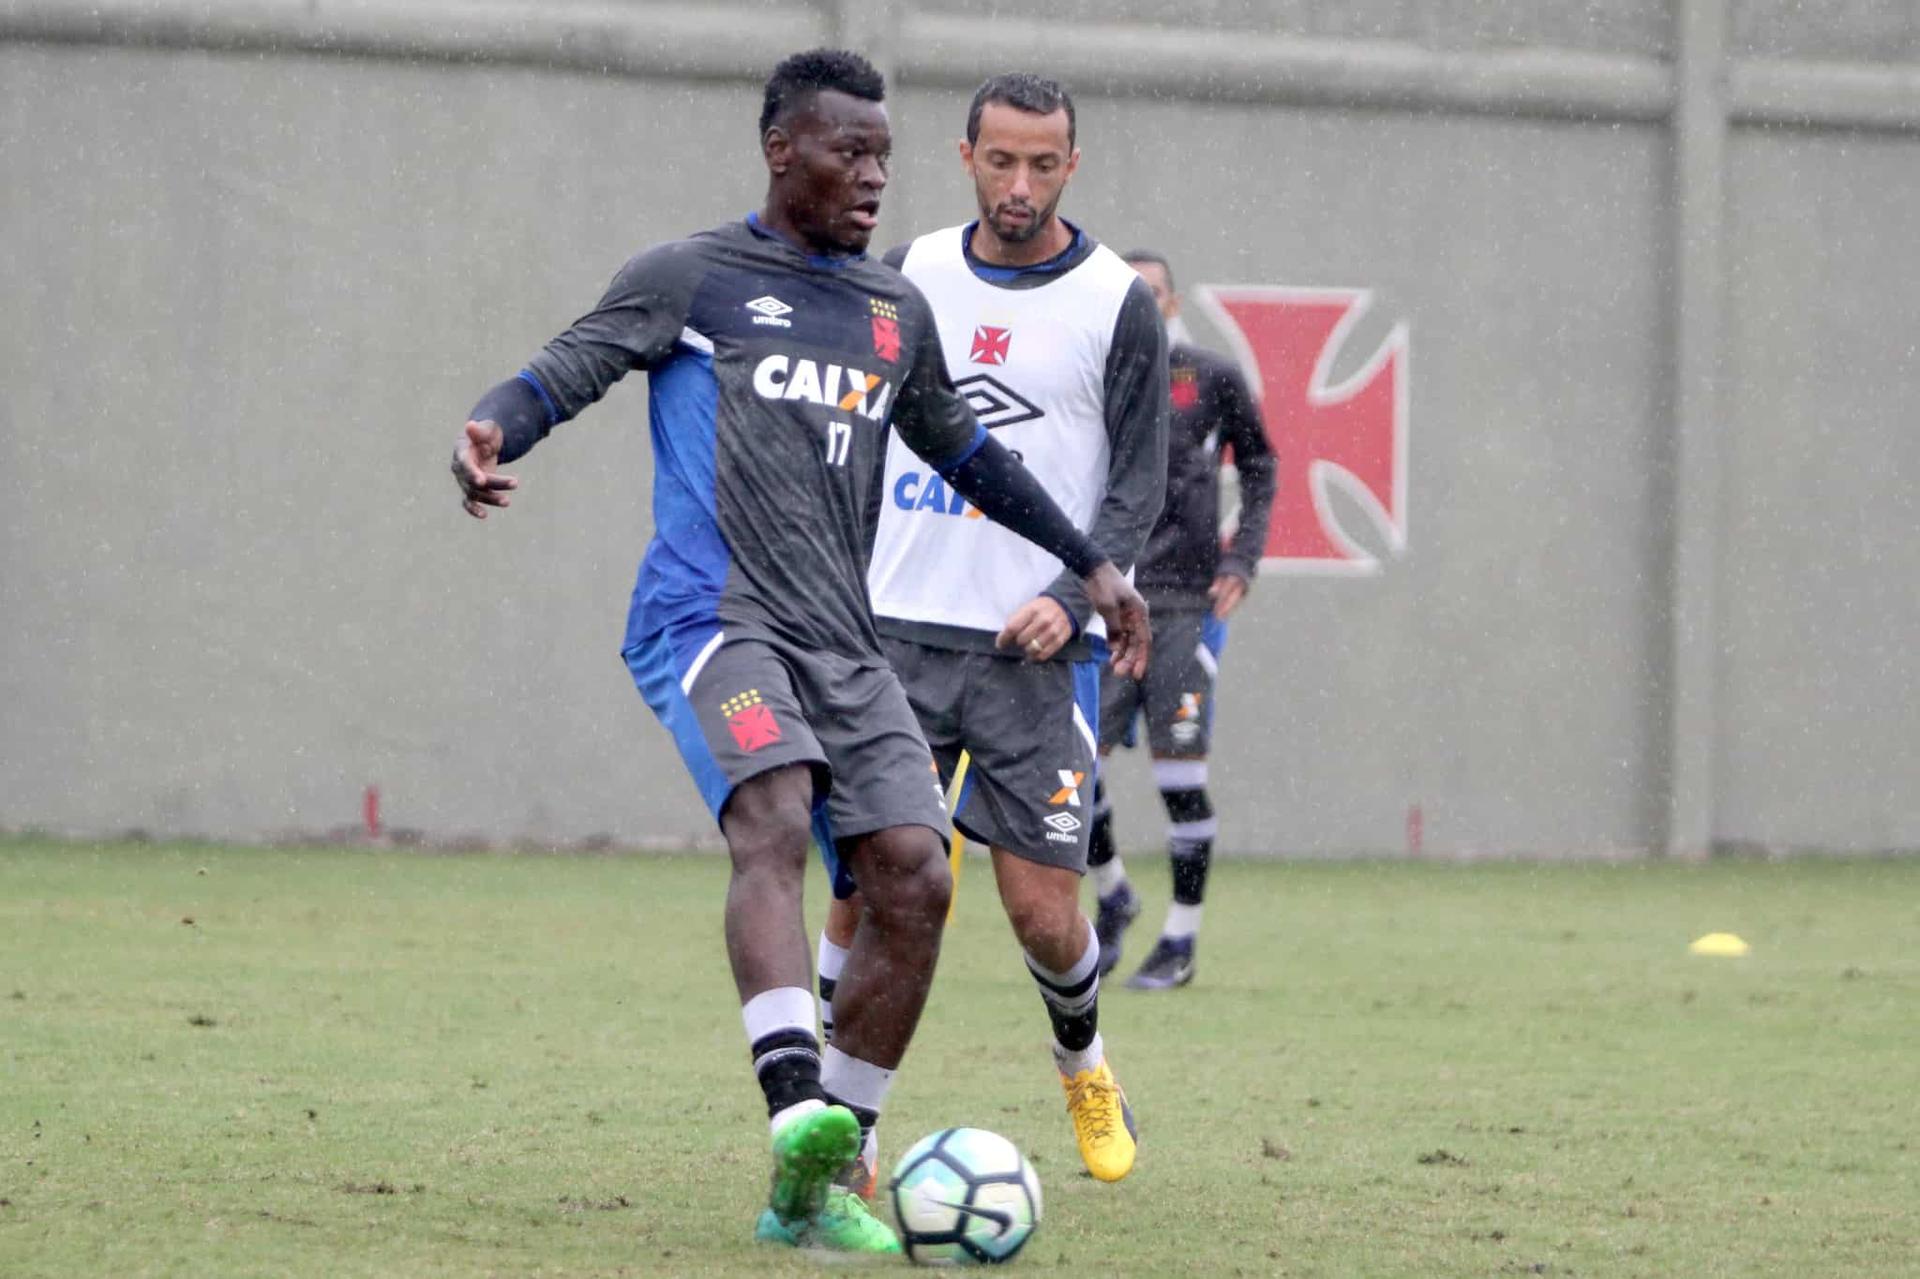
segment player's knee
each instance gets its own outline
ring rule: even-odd
[[[887,877],[883,892],[877,888],[864,894],[868,909],[882,916],[891,926],[919,930],[937,930],[944,925],[952,894],[952,878],[945,858],[936,843],[927,856],[913,858]]]
[[[804,873],[811,830],[810,793],[796,786],[748,786],[739,787],[723,814],[722,825],[736,875],[755,877],[794,877]]]
[[[1080,941],[1084,928],[1077,898],[1030,887],[1026,890],[1003,894],[1003,903],[1012,929],[1025,948],[1036,953],[1049,953],[1071,948]]]

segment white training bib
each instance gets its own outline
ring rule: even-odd
[[[923,235],[911,243],[900,269],[926,295],[937,323],[949,375],[989,431],[1015,453],[1078,528],[1088,530],[1105,495],[1110,455],[1106,405],[1107,361],[1123,300],[1138,276],[1120,257],[1101,245],[1068,272],[1035,288],[1003,288],[980,279],[965,260],[962,226]],[[1060,560],[980,515],[895,436],[889,440],[880,515],[868,579],[874,613],[880,617],[998,632],[1013,611],[1035,597],[1063,571]],[[1104,622],[1096,615],[1086,629],[1104,636]]]

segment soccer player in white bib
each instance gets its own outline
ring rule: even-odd
[[[901,679],[947,785],[964,750],[971,760],[952,818],[959,832],[990,849],[999,895],[1052,1025],[1054,1058],[1081,1156],[1092,1175],[1106,1182],[1126,1177],[1136,1158],[1135,1122],[1098,1034],[1099,948],[1094,927],[1079,906],[1079,881],[1087,868],[1104,630],[1079,584],[1057,559],[994,527],[896,438],[889,447],[868,585],[883,649]],[[1131,266],[1057,212],[1079,158],[1072,100],[1057,82],[1017,72],[988,79],[973,96],[960,155],[978,197],[979,219],[925,235],[886,255],[930,301],[951,378],[986,426],[1124,570],[1137,558],[1164,499],[1168,405],[1166,338],[1151,291]],[[825,1004],[863,909],[857,895],[836,902],[818,948]],[[870,1142],[864,1161],[868,1178],[877,1156]]]

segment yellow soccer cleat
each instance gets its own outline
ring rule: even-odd
[[[1114,1182],[1126,1177],[1134,1165],[1137,1146],[1134,1118],[1123,1091],[1104,1058],[1094,1069],[1061,1079],[1082,1159],[1092,1176],[1104,1182]]]

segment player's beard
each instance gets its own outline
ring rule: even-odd
[[[1039,236],[1044,228],[1051,224],[1060,198],[1060,193],[1043,209],[1035,209],[1030,205],[1021,206],[1034,214],[1025,224],[1008,226],[1002,222],[998,214],[1002,208],[1013,207],[1009,205],[990,207],[984,198],[977,191],[977,196],[982,218],[1002,242],[1015,244],[1028,242]]]

